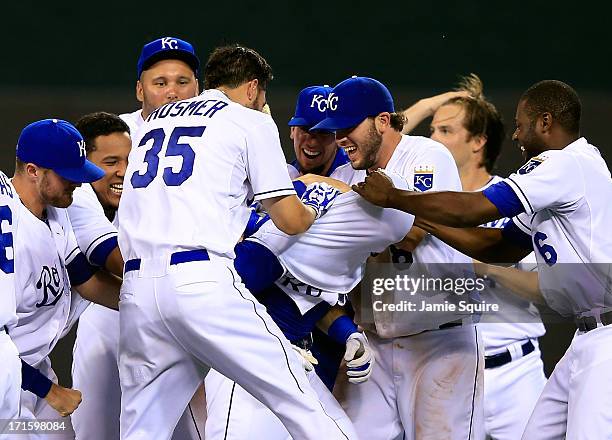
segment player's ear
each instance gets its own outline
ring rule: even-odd
[[[143,88],[142,84],[139,79],[136,84],[136,97],[139,102],[144,102],[144,99]]]
[[[383,133],[390,127],[390,121],[391,115],[387,112],[383,112],[378,115],[374,118],[375,126],[378,132],[382,134]]]
[[[553,117],[551,113],[547,112],[543,112],[539,118],[539,124],[540,122],[542,132],[549,132],[551,129],[553,121]]]
[[[476,136],[472,136],[473,145],[472,150],[473,153],[475,153],[483,150],[485,145],[486,145],[487,139],[486,135],[474,135]]]
[[[294,138],[294,133],[296,129],[296,127],[295,126],[291,126],[290,129],[290,139],[293,140]]]
[[[25,171],[27,176],[31,178],[35,178],[39,177],[40,173],[40,169],[34,164],[28,162],[25,166]]]
[[[258,79],[253,79],[247,83],[247,97],[250,102],[254,102],[257,98],[258,92],[259,92],[258,85]]]

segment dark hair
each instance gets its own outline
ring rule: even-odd
[[[104,136],[115,133],[130,132],[129,126],[118,116],[114,114],[105,112],[95,112],[83,116],[76,122],[75,126],[84,138],[87,153],[94,151],[96,149],[94,141],[98,136]]]
[[[563,82],[555,80],[544,80],[533,85],[524,92],[520,100],[525,102],[525,108],[530,119],[534,120],[543,113],[550,113],[555,121],[567,132],[571,134],[576,134],[580,133],[581,102],[575,90],[567,84]]]
[[[238,87],[246,82],[257,79],[259,83],[259,87],[266,91],[269,82],[273,79],[272,70],[270,66],[262,56],[254,50],[237,45],[231,45],[216,48],[210,55],[206,64],[204,71],[204,89],[210,89],[225,86],[232,88]]]
[[[501,115],[494,105],[486,99],[483,93],[483,84],[480,78],[473,73],[460,79],[458,90],[464,90],[470,93],[470,96],[464,97],[455,97],[447,101],[442,105],[453,104],[458,105],[462,107],[465,114],[463,122],[464,128],[469,132],[471,136],[483,136],[486,140],[484,148],[484,154],[482,166],[484,166],[487,172],[491,173],[499,156],[505,135],[505,129]]]
[[[405,123],[407,118],[400,112],[395,112],[390,114],[390,123],[391,127],[397,131],[401,132]]]

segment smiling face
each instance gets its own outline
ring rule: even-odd
[[[539,135],[537,131],[538,117],[530,118],[526,106],[525,100],[523,100],[518,103],[515,119],[515,129],[512,138],[518,145],[525,160],[528,160],[549,149]]]
[[[116,210],[118,208],[123,186],[124,177],[127,166],[128,157],[131,147],[131,140],[128,132],[116,132],[108,135],[97,136],[93,141],[94,148],[88,154],[88,159],[100,167],[105,171],[105,176],[101,179],[93,183],[92,186],[100,202],[105,209]]]
[[[379,161],[380,151],[383,139],[382,134],[378,132],[373,118],[366,118],[357,126],[350,128],[336,131],[336,142],[338,146],[344,149],[347,154],[353,168],[356,169],[369,169],[374,167]]]
[[[294,149],[297,161],[303,173],[324,174],[329,168],[334,160],[337,148],[336,146],[335,137],[333,132],[318,131],[312,132],[308,131],[309,127],[293,126],[291,129],[290,136],[293,141]]]

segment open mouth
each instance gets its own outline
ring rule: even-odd
[[[349,158],[350,160],[351,156],[354,156],[357,150],[357,147],[355,146],[351,146],[349,147],[344,147],[344,150]]]
[[[111,192],[116,195],[120,196],[122,193],[123,188],[123,184],[121,183],[117,184],[111,184],[109,187]]]
[[[314,159],[321,155],[321,152],[303,148],[302,151],[305,156],[309,159]]]

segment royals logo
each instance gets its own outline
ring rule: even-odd
[[[526,163],[518,170],[518,174],[523,175],[528,173],[532,171],[541,164],[544,160],[544,159],[539,157],[535,157],[531,159]]]
[[[84,139],[77,142],[77,143],[79,147],[80,156],[83,157],[87,156],[86,155],[86,148]]]
[[[168,37],[166,37],[161,39],[162,47],[162,49],[167,50],[174,50],[178,49],[178,41],[175,39]]]
[[[327,108],[328,101],[327,100],[325,96],[323,95],[315,94],[317,95],[313,95],[312,100],[310,107],[313,108],[317,108],[319,112],[324,113]]]
[[[433,185],[434,169],[429,167],[416,167],[414,175],[414,188],[422,192],[432,189]]]
[[[330,93],[327,100],[327,108],[332,111],[336,111],[337,109],[338,100],[338,96],[333,93]]]
[[[58,271],[55,267],[43,266],[40,276],[36,284],[36,288],[42,292],[42,300],[36,304],[37,308],[48,306],[54,306],[59,300],[64,292],[64,287],[61,281],[60,275]]]

